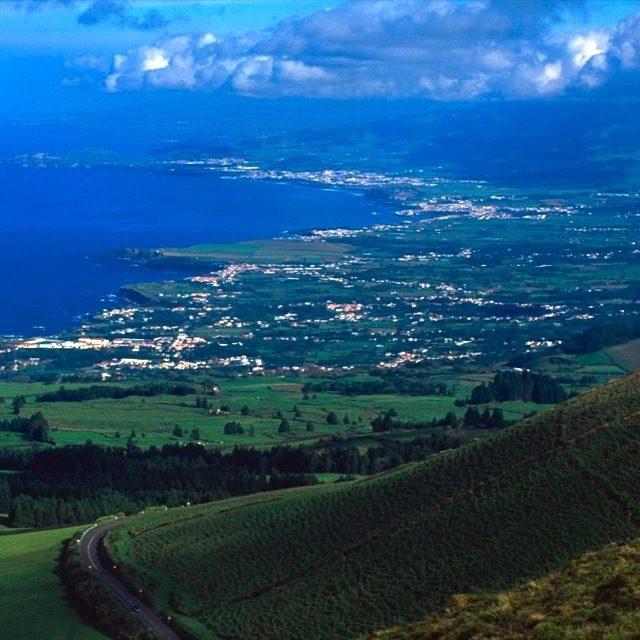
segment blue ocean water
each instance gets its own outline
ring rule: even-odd
[[[359,227],[381,219],[372,217],[375,209],[385,218],[391,215],[378,204],[349,192],[330,191],[290,184],[157,173],[131,169],[59,168],[30,168],[0,165],[0,273],[4,295],[0,307],[0,335],[38,335],[57,332],[73,326],[82,315],[105,307],[104,297],[115,293],[125,283],[167,279],[174,275],[115,261],[90,258],[98,253],[125,247],[163,247],[270,237],[288,231],[312,227],[350,226]]]

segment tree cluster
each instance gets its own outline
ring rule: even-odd
[[[590,328],[578,335],[566,340],[562,347],[566,353],[575,354],[583,354],[593,352],[614,345],[621,344],[640,337],[640,327],[636,324],[617,322],[598,325]]]
[[[469,404],[484,404],[496,401],[497,402],[519,400],[528,402],[553,404],[561,402],[567,399],[567,394],[557,381],[549,375],[533,372],[529,370],[507,369],[496,373],[493,380],[487,384],[483,383],[473,389],[469,400]]]
[[[0,466],[26,472],[6,476],[11,496],[4,499],[13,525],[44,527],[90,521],[102,515],[118,512],[133,513],[151,505],[177,506],[189,502],[193,504],[233,496],[313,483],[315,473],[365,474],[379,472],[409,461],[421,459],[435,452],[459,446],[458,438],[437,434],[407,442],[384,441],[364,451],[331,439],[313,448],[278,446],[268,449],[236,447],[228,454],[196,445],[165,445],[160,449],[153,447],[143,451],[134,446],[123,448],[105,448],[90,444],[35,451],[19,455],[10,450],[0,450]]]
[[[149,397],[159,395],[169,395],[184,396],[194,392],[194,386],[184,383],[157,382],[126,387],[113,385],[92,385],[74,389],[67,389],[63,386],[56,391],[38,395],[36,399],[39,402],[79,402],[98,399],[122,399],[132,396]]]
[[[57,572],[64,585],[70,601],[81,617],[87,622],[106,632],[111,637],[126,638],[130,640],[152,640],[153,636],[143,627],[133,614],[126,611],[108,588],[104,585],[84,567],[79,556],[78,548],[78,536],[64,542],[61,555],[58,560]]]
[[[16,433],[21,433],[26,438],[35,442],[46,443],[51,442],[50,430],[49,425],[42,412],[36,412],[30,418],[18,417],[8,420],[0,421],[0,431],[6,431]]]
[[[394,373],[377,374],[378,379],[365,380],[331,379],[305,384],[302,392],[309,393],[327,391],[336,392],[347,396],[393,394],[451,396],[454,392],[445,382],[435,382],[413,375]]]

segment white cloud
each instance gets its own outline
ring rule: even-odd
[[[141,64],[141,68],[143,72],[150,71],[154,71],[168,67],[170,65],[170,61],[164,50],[156,47],[142,47],[140,51],[143,58]]]
[[[583,35],[578,35],[569,41],[568,48],[572,55],[573,64],[577,67],[581,68],[586,64],[594,57],[606,52],[609,46],[609,35],[605,32],[599,32]]]
[[[142,88],[213,89],[226,84],[239,93],[255,95],[293,95],[343,97],[366,96],[403,97],[418,96],[435,99],[471,99],[484,96],[527,97],[559,94],[571,87],[596,87],[605,82],[610,74],[622,68],[631,70],[640,66],[640,14],[627,19],[614,28],[562,34],[557,27],[556,1],[533,3],[522,0],[490,0],[466,2],[451,0],[352,0],[329,10],[321,11],[301,19],[286,20],[269,32],[222,39],[211,33],[167,37],[114,58],[105,86],[111,91]],[[573,5],[559,4],[564,9]]]

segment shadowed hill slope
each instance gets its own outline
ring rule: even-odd
[[[454,596],[444,611],[420,622],[402,627],[374,633],[368,640],[460,640],[473,638],[477,640],[521,640],[545,638],[561,638],[565,640],[616,640],[637,638],[640,625],[640,538],[625,544],[611,544],[597,551],[581,555],[560,571],[526,583],[512,590],[498,593],[462,595]]]
[[[640,372],[605,385],[487,439],[363,481],[231,501],[144,517],[119,530],[109,544],[140,586],[151,592],[156,606],[173,614],[200,637],[239,638],[320,639],[357,637],[376,629],[414,621],[444,606],[453,593],[502,589],[556,568],[581,552],[632,536],[640,530]]]

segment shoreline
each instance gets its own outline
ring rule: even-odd
[[[339,193],[379,202],[388,209],[385,217],[391,218],[394,214],[392,201],[381,202],[370,194],[347,185],[328,188],[321,183],[303,180],[280,179],[243,175],[230,175],[224,171],[182,171],[178,172],[151,166],[109,165],[105,166],[81,167],[86,170],[122,170],[128,172],[151,172],[156,174],[181,175],[193,177],[213,177],[217,179],[245,180],[252,183],[262,182],[306,189],[313,188],[325,192]],[[102,251],[84,256],[86,260],[116,262],[148,270],[140,273],[154,274],[151,280],[159,283],[173,280],[172,275],[178,272],[194,275],[200,273],[205,265],[178,260],[167,265],[147,259],[159,255],[159,248],[120,247],[112,250]],[[0,342],[10,342],[40,337],[55,337],[76,331],[83,320],[103,310],[114,308],[118,301],[127,300],[121,293],[122,288],[136,285],[147,280],[143,278],[123,281],[120,286],[103,293],[100,305],[96,305],[96,309],[75,313],[72,320],[59,329],[49,330],[41,323],[23,331],[0,332]],[[298,229],[286,229],[275,233],[265,241],[279,240],[290,241],[303,234],[317,230],[332,230],[343,227],[322,224],[310,226],[308,224]],[[371,209],[368,213],[369,220],[345,228],[352,230],[362,230],[376,223],[382,213]],[[216,242],[232,245],[266,240],[258,234],[256,236],[227,242],[221,239]],[[174,248],[185,249],[195,246],[191,243],[186,243]],[[51,168],[58,170],[77,167],[55,165]],[[107,298],[114,298],[113,303],[108,305],[103,304]],[[216,264],[222,264],[230,261],[220,260]],[[207,270],[216,266],[206,265]]]

